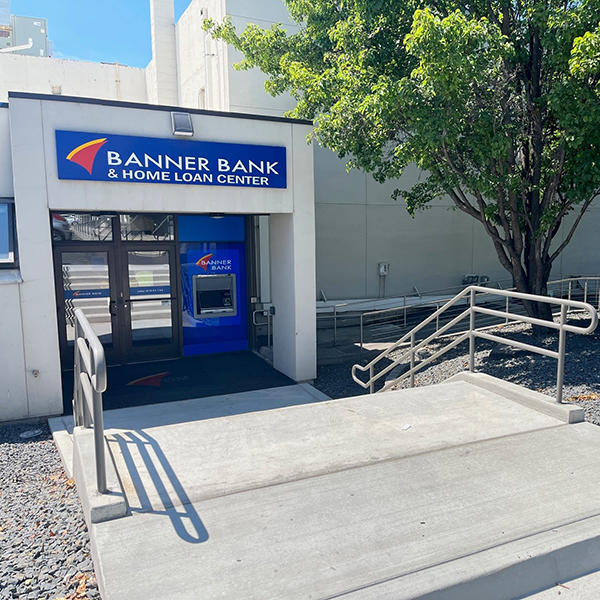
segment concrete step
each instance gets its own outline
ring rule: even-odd
[[[600,567],[600,429],[587,423],[567,424],[582,419],[581,409],[554,404],[550,398],[483,375],[464,374],[443,385],[274,409],[295,387],[244,393],[242,404],[226,397],[110,411],[105,416],[110,451],[128,502],[129,515],[115,520],[90,525],[95,564],[104,600],[176,598],[282,600],[351,598],[355,600],[399,600],[411,598],[455,600],[496,600],[520,597]]]
[[[314,598],[348,598],[364,600],[427,598],[494,600],[519,597],[577,573],[600,567],[600,501],[596,493],[600,482],[600,434],[595,426],[586,424],[561,425],[342,470],[179,505],[91,526],[94,543],[101,558],[103,599],[197,598],[294,599]],[[157,472],[169,473],[168,462],[157,463]],[[171,480],[180,491],[186,487]],[[149,453],[160,447],[148,445]]]

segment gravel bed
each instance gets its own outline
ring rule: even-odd
[[[0,424],[0,600],[16,599],[27,600],[69,600],[100,599],[95,579],[89,545],[89,538],[73,480],[68,478],[64,471],[47,423]]]
[[[556,394],[556,360],[483,340],[476,340],[475,366],[476,370],[552,396]],[[584,407],[587,421],[600,425],[600,326],[592,335],[567,334],[563,396],[565,402],[572,402]],[[354,362],[365,365],[379,353],[370,352],[361,360],[319,367],[316,387],[333,398],[340,398],[368,393],[351,379],[350,370]],[[416,374],[416,386],[423,386],[440,383],[457,373],[468,369],[468,342],[464,342]],[[550,349],[557,349],[557,336],[554,332],[550,335],[536,338],[528,325],[510,325],[496,328],[492,333],[534,345],[542,345]],[[426,358],[440,348],[442,344],[435,342],[423,349],[420,358]],[[585,322],[572,315],[568,321],[574,325],[585,326]],[[408,381],[404,381],[398,387],[409,387]],[[393,352],[390,357],[397,357],[400,352]]]

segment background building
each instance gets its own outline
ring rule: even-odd
[[[10,0],[0,0],[0,52],[31,56],[48,57],[52,55],[51,44],[48,38],[48,27],[46,18],[12,15],[10,11]]]

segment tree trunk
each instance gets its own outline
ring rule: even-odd
[[[549,278],[552,264],[548,257],[541,257],[537,247],[531,247],[527,249],[528,258],[527,263],[528,268],[524,269],[520,263],[513,265],[513,283],[516,290],[524,293],[541,296],[548,296],[548,290],[547,285]],[[546,321],[553,321],[552,305],[544,302],[528,301],[523,301],[523,305],[528,316]],[[551,328],[544,327],[540,325],[532,325],[535,336],[544,336],[553,331]]]

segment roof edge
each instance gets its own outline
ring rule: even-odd
[[[262,115],[247,113],[230,112],[201,109],[195,109],[179,106],[159,105],[143,103],[109,100],[95,98],[74,96],[68,96],[23,92],[8,92],[9,104],[11,98],[20,99],[27,99],[62,102],[70,102],[75,103],[90,104],[147,110],[166,111],[178,111],[201,115],[210,116],[277,122],[305,125],[313,125],[313,121],[302,119],[296,119],[285,117]],[[4,104],[0,102],[0,107]]]

